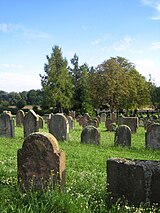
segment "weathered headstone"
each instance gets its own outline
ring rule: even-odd
[[[69,111],[69,116],[71,116],[74,120],[75,118],[75,111]]]
[[[147,131],[145,134],[145,141],[146,147],[154,149],[160,149],[160,124],[154,123],[156,124],[152,124],[148,126]]]
[[[87,121],[86,117],[82,117],[84,116],[78,118],[80,119],[78,121],[80,126],[84,127],[83,128],[87,126],[88,124],[88,119]]]
[[[93,126],[87,125],[89,126],[85,126],[87,127],[83,128],[81,135],[81,143],[86,143],[99,145],[100,143],[100,134],[97,128]]]
[[[118,202],[123,203],[128,202],[129,205],[133,205],[138,206],[142,204],[146,206],[149,206],[155,203],[160,204],[160,189],[159,191],[160,185],[160,161],[143,160],[139,160],[121,159],[112,158],[107,160],[107,185],[108,201],[113,204]]]
[[[91,125],[97,128],[98,128],[98,121],[95,119],[91,120],[88,122],[88,125]]]
[[[39,190],[45,190],[49,187],[53,187],[57,186],[62,189],[65,185],[65,153],[62,151],[60,151],[59,145],[56,139],[52,134],[48,133],[43,133],[37,132],[31,134],[25,138],[22,148],[23,149],[19,149],[17,154],[18,160],[18,180],[20,188],[24,190],[28,190],[32,189]]]
[[[129,148],[131,145],[131,129],[126,125],[121,125],[117,127],[115,133],[114,141],[114,145],[128,146]]]
[[[33,110],[31,110],[25,115],[24,120],[24,137],[26,137],[30,134],[34,132],[38,132],[39,130],[39,125],[38,121],[39,123],[39,118]]]
[[[55,114],[51,114],[51,119],[49,121],[49,132],[55,136],[57,140],[64,141],[64,140],[68,140],[69,138],[69,124],[67,119],[62,113],[59,113]]]
[[[67,116],[68,121],[69,125],[70,130],[71,129],[74,129],[75,125],[74,122],[74,118],[73,120],[72,116]]]
[[[116,123],[117,118],[116,113],[112,112],[111,114],[110,112],[110,118],[112,122],[112,123]]]
[[[83,116],[88,122],[90,119],[90,115],[87,113],[86,112]]]
[[[38,115],[37,114],[38,118],[38,127],[41,129],[43,129],[43,124],[44,122],[43,117],[42,117]]]
[[[101,122],[105,122],[106,120],[106,113],[102,113],[100,116],[100,118]]]
[[[113,122],[110,118],[106,118],[105,125],[106,129],[109,131],[115,131],[116,127],[116,123]]]
[[[23,125],[25,114],[23,110],[18,110],[16,114],[16,126],[18,127],[22,127]]]
[[[120,116],[122,117],[118,117],[118,125],[122,125],[123,124],[129,126],[132,132],[132,133],[136,133],[138,128],[138,117],[126,117]]]
[[[15,131],[14,120],[11,115],[11,113],[9,113],[6,111],[4,111],[0,116],[0,137],[5,137],[14,138],[15,136]]]

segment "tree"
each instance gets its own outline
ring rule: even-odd
[[[71,107],[71,103],[73,91],[72,84],[72,77],[70,72],[69,72],[67,59],[63,58],[61,50],[58,46],[54,46],[52,49],[51,57],[47,56],[47,61],[49,62],[44,65],[44,69],[45,75],[40,75],[41,79],[41,84],[43,89],[45,100],[48,106],[51,107],[57,107],[58,111],[62,112],[65,107],[66,109]]]
[[[97,67],[95,71],[91,76],[91,91],[92,91],[91,95],[93,102],[96,107],[100,107],[102,105],[109,105],[111,111],[115,109],[135,109],[144,106],[148,104],[150,100],[150,92],[149,85],[145,78],[136,70],[134,65],[126,59],[122,57],[112,57],[105,61]]]
[[[72,70],[70,67],[71,73],[72,71],[73,85],[73,91],[74,89],[73,98],[73,109],[82,114],[86,113],[86,112],[90,114],[91,116],[93,113],[93,107],[91,102],[90,93],[90,83],[89,85],[90,79],[90,69],[86,63],[82,64],[84,65],[79,66],[79,59],[77,55],[75,54],[73,58],[70,60],[73,66]]]
[[[40,89],[36,90],[32,89],[33,90],[28,91],[27,96],[27,103],[30,105],[41,105],[43,101],[43,95],[41,90]]]

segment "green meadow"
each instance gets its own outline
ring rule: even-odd
[[[64,192],[61,192],[56,189],[54,190],[49,189],[44,192],[31,191],[27,193],[19,191],[17,179],[17,150],[21,148],[24,140],[23,133],[23,128],[17,127],[15,129],[15,138],[11,139],[7,138],[0,138],[0,213],[50,213],[52,212],[71,213],[86,212],[84,213],[99,212],[158,212],[158,208],[155,206],[148,208],[143,208],[143,205],[137,208],[133,206],[128,206],[127,204],[123,206],[117,203],[117,205],[109,206],[106,200],[107,195],[106,190],[106,181],[107,177],[106,172],[106,162],[108,158],[125,158],[147,160],[160,160],[160,151],[147,149],[145,147],[145,132],[143,127],[139,127],[137,134],[132,134],[132,144],[131,148],[114,147],[114,132],[107,132],[104,123],[101,123],[99,129],[101,137],[101,146],[80,143],[80,137],[82,129],[76,122],[75,129],[70,131],[70,136],[69,141],[63,142],[59,141],[60,148],[66,152],[66,187]],[[47,126],[40,130],[42,132],[48,132]]]

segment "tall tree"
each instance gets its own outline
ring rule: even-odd
[[[75,54],[73,58],[70,60],[73,66],[72,70],[70,67],[71,73],[72,71],[73,83],[73,87],[74,91],[73,98],[73,109],[82,114],[88,112],[91,116],[93,113],[93,109],[90,96],[90,89],[89,85],[90,77],[90,69],[86,63],[82,64],[84,65],[79,66],[79,59],[77,55]]]
[[[51,57],[47,56],[47,60],[48,62],[44,65],[44,69],[45,75],[41,75],[40,74],[42,87],[45,95],[46,101],[49,107],[57,107],[59,112],[63,112],[63,108],[70,108],[71,106],[72,95],[73,91],[72,84],[72,77],[70,72],[69,72],[67,60],[63,58],[61,50],[58,46],[54,46],[52,49]]]

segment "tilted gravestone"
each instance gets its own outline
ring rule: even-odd
[[[23,110],[18,110],[16,114],[16,126],[18,127],[22,127],[23,125],[25,114]]]
[[[114,141],[114,145],[126,146],[130,147],[131,145],[131,129],[126,125],[121,125],[117,127],[115,133]]]
[[[82,131],[81,136],[81,143],[95,144],[98,145],[100,144],[100,134],[97,128],[93,126],[89,125],[90,126],[86,126]]]
[[[160,124],[154,123],[156,124],[153,124],[149,125],[145,134],[145,143],[146,147],[154,149],[160,149]]]
[[[15,131],[14,120],[11,115],[11,113],[9,113],[6,111],[4,111],[0,116],[0,137],[5,137],[14,138],[15,136]]]
[[[52,134],[48,133],[43,133],[37,132],[31,134],[25,138],[22,148],[23,149],[19,149],[17,154],[18,160],[18,181],[19,185],[22,190],[28,190],[32,189],[39,190],[45,190],[49,187],[53,187],[57,186],[63,189],[65,185],[65,153],[62,151],[60,151],[59,145],[56,139]]]
[[[26,137],[30,134],[34,132],[38,132],[39,130],[39,125],[38,121],[39,123],[39,118],[33,110],[31,110],[25,115],[24,120],[24,137]]]
[[[112,205],[118,202],[123,203],[127,202],[129,205],[133,205],[138,206],[142,204],[146,206],[149,206],[155,203],[160,204],[160,189],[159,191],[160,185],[160,161],[142,160],[119,159],[115,158],[107,159],[107,188],[108,200]]]
[[[59,113],[55,114],[51,114],[51,119],[49,121],[49,132],[55,136],[57,140],[64,141],[64,140],[68,140],[69,138],[69,124],[67,119],[62,113]]]

